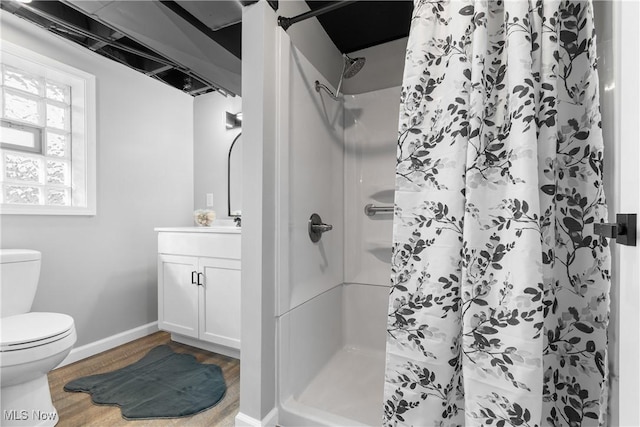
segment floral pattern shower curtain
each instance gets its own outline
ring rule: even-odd
[[[403,80],[397,157],[392,278],[388,322],[384,425],[586,426],[606,423],[607,379],[607,336],[611,256],[606,241],[593,234],[593,223],[604,221],[607,213],[602,183],[603,149],[599,107],[596,47],[591,3],[587,1],[513,0],[415,1]]]

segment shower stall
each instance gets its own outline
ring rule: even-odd
[[[364,65],[364,58],[344,58],[345,64],[335,89],[297,48],[284,36],[281,42],[281,81],[289,83],[280,87],[288,115],[280,124],[280,175],[277,180],[282,195],[279,218],[282,223],[280,242],[280,278],[276,293],[279,424],[284,425],[377,425],[381,422],[387,309],[390,271],[394,169],[400,86],[354,95],[339,95],[343,78],[360,78],[356,74]],[[322,233],[320,241],[313,243],[308,234],[308,218],[316,212],[333,230]]]
[[[262,402],[262,415],[282,426],[380,425],[383,418],[386,333],[390,277],[395,171],[400,93],[400,82],[357,95],[340,95],[343,78],[365,79],[373,61],[355,63],[357,56],[369,56],[360,52],[352,59],[344,57],[344,67],[328,80],[309,57],[309,44],[296,46],[295,39],[279,29],[273,43],[273,80],[267,80],[275,97],[274,144],[263,154],[273,162],[275,239],[274,248],[275,388],[275,409],[269,413],[270,401]],[[605,139],[613,139],[613,21],[610,2],[595,2]],[[316,243],[309,238],[310,218],[314,213],[332,228],[323,232]],[[614,382],[610,404],[617,407],[616,378],[617,366],[611,366]],[[612,364],[616,359],[616,341],[613,337],[610,351]],[[261,398],[271,391],[269,381],[263,381]],[[405,66],[399,61],[393,65],[400,70]],[[262,369],[270,369],[268,357]],[[612,332],[617,328],[612,316]],[[605,185],[611,187],[610,175]],[[252,224],[247,213],[247,225]]]

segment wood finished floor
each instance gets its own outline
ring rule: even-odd
[[[239,388],[240,368],[238,360],[171,341],[170,334],[162,331],[153,334],[50,372],[48,376],[53,403],[58,412],[59,420],[57,427],[103,426],[127,426],[131,427],[146,426],[213,426],[220,427],[233,426],[235,417],[239,408]],[[66,383],[79,377],[112,371],[128,365],[140,359],[151,349],[161,344],[168,344],[175,352],[192,354],[200,363],[214,363],[221,367],[228,388],[224,399],[211,409],[190,417],[171,419],[128,421],[122,418],[119,406],[94,405],[88,393],[65,392],[63,388]]]

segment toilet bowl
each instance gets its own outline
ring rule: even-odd
[[[0,250],[1,313],[0,324],[0,397],[1,403],[0,426],[54,426],[58,420],[58,414],[52,403],[47,376],[48,372],[55,368],[68,355],[77,339],[73,317],[60,313],[30,312],[40,270],[40,253],[36,251],[22,250]]]

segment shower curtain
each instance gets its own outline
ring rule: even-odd
[[[603,148],[599,108],[596,46],[591,2],[585,1],[513,0],[415,1],[402,88],[397,156],[392,277],[389,305],[384,410],[384,425],[586,426],[606,424],[607,392],[607,330],[609,305],[610,259],[607,241],[593,234],[593,223],[605,221],[607,214],[602,182]]]

